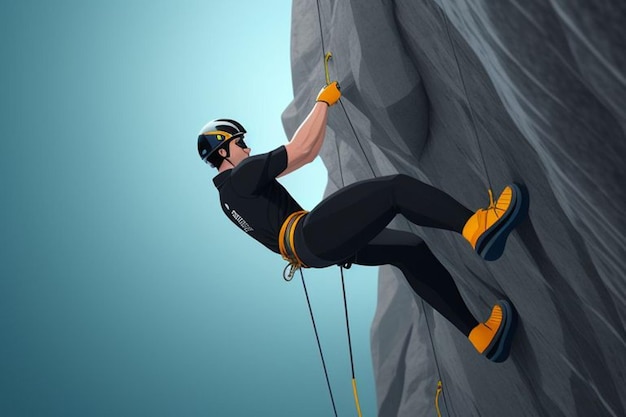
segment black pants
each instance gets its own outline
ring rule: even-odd
[[[389,264],[399,268],[415,292],[467,336],[478,323],[464,302],[452,277],[421,239],[410,233],[385,228],[396,214],[401,214],[416,225],[443,229],[461,233],[462,229],[472,212],[444,192],[406,175],[394,175],[358,182],[343,188],[326,198],[310,212],[296,229],[296,247],[304,262],[314,267],[323,267],[339,263],[351,262],[360,265],[375,266]]]

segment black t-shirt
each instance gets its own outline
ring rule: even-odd
[[[274,252],[279,253],[278,242],[278,235],[283,222],[291,213],[303,209],[275,178],[287,168],[287,153],[285,147],[281,146],[273,151],[263,154],[248,157],[235,168],[221,173],[214,177],[213,182],[219,191],[222,210],[232,222],[255,239]]]

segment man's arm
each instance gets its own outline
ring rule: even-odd
[[[287,167],[279,176],[283,176],[296,170],[306,164],[312,162],[319,153],[325,136],[328,112],[328,108],[332,105],[336,103],[340,96],[339,88],[337,83],[333,82],[322,89],[313,108],[307,117],[299,127],[292,138],[290,142],[285,145],[288,159],[288,163]]]

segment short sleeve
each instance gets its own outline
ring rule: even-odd
[[[264,187],[270,183],[287,168],[288,161],[286,147],[283,145],[267,153],[248,157],[235,168],[233,170],[231,174],[231,182],[236,192],[240,194],[256,194],[261,191]]]

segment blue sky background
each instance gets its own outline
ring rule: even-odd
[[[201,163],[196,152],[196,135],[205,122],[216,117],[232,117],[244,123],[253,153],[268,151],[287,141],[279,117],[292,98],[289,54],[291,1],[251,1],[31,1],[2,1],[1,6],[0,183],[2,191],[0,286],[0,416],[241,416],[245,415],[304,416],[333,415],[301,285],[282,281],[283,260],[237,230],[221,212],[211,179],[215,172]],[[340,415],[355,415],[338,269],[305,271]],[[353,267],[346,276],[357,377],[364,417],[376,414],[368,334],[376,303],[376,269]],[[327,176],[320,160],[281,180],[305,208],[312,208],[323,193]]]

